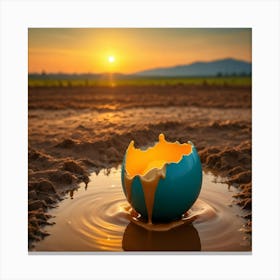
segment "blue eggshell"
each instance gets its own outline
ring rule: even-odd
[[[202,179],[202,168],[199,156],[195,147],[192,144],[192,153],[188,155],[184,155],[179,163],[170,163],[166,165],[166,177],[160,179],[155,193],[154,204],[152,215],[152,222],[167,222],[181,218],[182,214],[189,210],[198,197],[201,189]],[[133,180],[131,190],[131,204],[133,208],[145,218],[148,216],[145,201],[144,193],[142,187],[140,176],[136,175]],[[122,165],[121,177],[123,190],[126,196],[125,182],[124,184],[126,155],[125,156]]]

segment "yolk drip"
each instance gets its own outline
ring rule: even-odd
[[[160,169],[167,163],[176,163],[180,161],[183,155],[189,155],[192,151],[192,144],[181,144],[177,142],[171,143],[166,141],[163,134],[159,134],[159,142],[153,147],[149,148],[145,151],[143,151],[134,147],[134,143],[132,140],[128,148],[126,156],[126,170],[129,176],[133,177],[137,175],[145,175],[151,170],[156,168]]]

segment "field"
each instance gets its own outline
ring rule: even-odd
[[[94,86],[90,87],[80,86],[63,87],[53,86],[39,86],[29,87],[28,98],[28,126],[29,223],[29,246],[46,235],[43,226],[48,224],[49,216],[47,211],[67,192],[77,188],[80,182],[88,182],[90,172],[112,167],[120,164],[129,142],[134,139],[137,147],[144,147],[152,144],[157,140],[160,133],[164,133],[168,140],[184,142],[191,140],[196,146],[205,170],[210,170],[218,175],[224,176],[226,182],[236,187],[239,193],[235,197],[237,204],[249,211],[251,210],[251,108],[251,86],[240,85],[228,86],[203,84],[203,79],[193,79],[200,85],[192,85],[179,84],[180,79],[172,79],[172,83],[176,80],[178,84],[165,86],[157,85],[134,86],[128,85],[109,87]],[[246,231],[251,232],[251,214],[247,215]],[[225,78],[213,78],[213,81],[226,82]],[[160,79],[155,82],[164,83]]]
[[[78,78],[64,79],[58,79],[53,77],[44,76],[36,78],[30,76],[28,83],[29,87],[64,87],[105,86],[105,87],[110,86],[160,86],[179,85],[210,86],[251,86],[251,77],[247,76],[243,76],[209,77],[189,77],[175,78],[171,77],[169,78],[163,77],[143,78],[139,77],[121,78],[116,78],[113,76],[105,78],[97,79],[82,79]]]

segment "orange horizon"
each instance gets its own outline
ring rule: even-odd
[[[136,72],[154,68],[161,68],[194,63],[198,61],[205,61],[205,62],[227,58],[232,58],[249,62],[252,62],[251,29],[247,28],[239,28],[235,29],[223,28],[135,28],[118,28],[114,29],[100,28],[87,28],[83,29],[69,28],[29,28],[28,33],[28,73],[59,73],[71,74],[76,73],[108,73],[112,72],[126,74],[132,74]],[[109,61],[110,56],[113,61]]]

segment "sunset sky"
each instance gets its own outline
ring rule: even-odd
[[[96,28],[87,28],[83,29],[71,28],[29,28],[28,35],[28,51],[29,73],[47,71],[45,72],[84,73],[90,72],[94,73],[111,72],[131,73],[151,68],[171,66],[190,63],[198,61],[208,61],[230,57],[251,62],[251,54],[252,50],[251,41],[251,29],[246,28],[238,29],[216,29],[210,28],[206,29],[178,28],[161,28],[157,29],[151,28],[147,29],[139,28],[118,28],[114,29]]]

